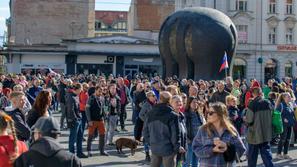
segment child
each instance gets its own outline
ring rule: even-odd
[[[12,167],[13,165],[14,160],[21,154],[27,151],[27,147],[25,143],[17,140],[15,127],[12,118],[5,113],[1,111],[0,114],[0,166],[3,167]],[[11,134],[8,133],[8,126],[10,129]]]

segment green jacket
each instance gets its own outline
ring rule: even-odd
[[[260,97],[256,97],[255,99],[250,102],[246,113],[246,121],[248,125],[247,139],[247,143],[252,144],[260,144],[266,142],[270,142],[272,138],[272,114],[273,110],[271,105],[269,101],[264,99]]]

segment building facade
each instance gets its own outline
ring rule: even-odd
[[[232,71],[234,78],[255,78],[263,82],[267,81],[270,78],[276,78],[281,79],[286,76],[294,77],[297,76],[297,33],[296,24],[297,4],[296,0],[217,0],[176,0],[176,10],[183,9],[181,8],[198,6],[205,7],[214,8],[223,12],[232,19],[237,28],[239,45],[238,46],[235,60],[233,62],[233,69]]]
[[[174,12],[175,8],[175,1],[173,0],[131,0],[131,4],[128,15],[128,35],[143,38],[158,40],[158,37],[159,31],[163,22],[170,14]]]
[[[122,11],[95,11],[95,37],[100,36],[119,35],[128,35],[128,26],[127,16],[128,12]]]
[[[135,74],[139,74],[141,72],[147,74],[148,76],[152,76],[156,73],[160,74],[162,69],[160,56],[159,54],[158,45],[157,41],[128,36],[105,36],[103,37],[87,38],[75,40],[64,40],[62,44],[67,47],[68,54],[73,58],[73,66],[67,66],[68,73],[72,74],[76,73],[89,74],[94,74],[99,75],[103,74],[107,75],[110,74],[133,77]]]
[[[54,71],[67,73],[67,65],[71,65],[72,61],[71,56],[69,56],[66,47],[60,45],[62,39],[74,39],[90,37],[94,37],[95,13],[95,0],[79,0],[69,1],[53,0],[49,1],[31,0],[10,0],[10,13],[11,17],[7,19],[8,35],[8,40],[4,49],[1,53],[5,58],[6,72],[13,73],[27,72],[34,73],[42,71],[51,67]]]

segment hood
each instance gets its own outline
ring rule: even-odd
[[[158,115],[163,115],[168,113],[169,112],[173,111],[173,110],[169,105],[164,103],[159,103],[161,104],[155,104],[157,105],[153,106],[153,111],[155,111],[155,114]]]
[[[254,81],[251,87],[251,89],[256,88],[260,88],[261,87],[259,82],[258,81]]]
[[[42,137],[42,138],[34,142],[31,146],[30,150],[33,150],[40,153],[41,154],[47,157],[51,157],[55,155],[55,154],[61,150],[63,150],[63,147],[59,144],[58,144],[56,140],[50,137]]]

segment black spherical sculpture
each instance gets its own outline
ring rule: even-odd
[[[163,76],[168,76],[177,75],[181,78],[205,79],[207,80],[216,79],[222,79],[225,75],[225,71],[219,72],[219,71],[225,51],[228,56],[228,63],[231,67],[232,59],[235,55],[235,51],[237,43],[237,32],[233,23],[229,17],[217,10],[209,8],[196,7],[194,8],[187,8],[177,11],[168,17],[164,22],[161,28],[159,36],[159,48],[164,67],[163,70]]]

